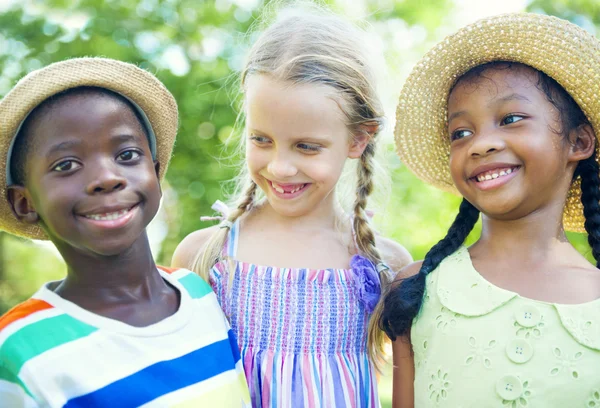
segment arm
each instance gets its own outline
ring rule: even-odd
[[[414,360],[410,340],[410,336],[403,336],[398,338],[392,343],[393,357],[393,381],[392,408],[414,408]]]
[[[171,267],[191,269],[192,265],[198,254],[208,242],[213,234],[218,230],[218,226],[213,226],[208,228],[202,229],[191,233],[183,239],[183,240],[177,247],[172,258]]]
[[[415,374],[414,361],[414,357],[411,344],[410,333],[403,336],[398,336],[392,344],[393,358],[393,387],[392,408],[414,408],[414,378]],[[418,273],[422,265],[422,261],[412,263],[400,270],[392,286],[397,286],[402,280]]]

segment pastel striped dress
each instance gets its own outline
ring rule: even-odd
[[[238,340],[253,407],[306,407],[367,408],[380,406],[374,369],[368,358],[366,349],[367,329],[369,314],[358,298],[354,285],[354,273],[352,269],[302,269],[261,266],[235,260],[240,226],[239,219],[231,229],[223,254],[223,259],[212,268],[210,282]]]

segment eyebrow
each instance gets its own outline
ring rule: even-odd
[[[525,96],[517,93],[513,93],[494,100],[490,102],[487,106],[490,107],[500,105],[507,102],[511,101],[516,100],[522,101],[531,104],[532,102]],[[464,111],[459,111],[449,115],[447,121],[449,122],[458,117],[463,115],[468,112],[463,110]]]
[[[71,150],[81,144],[81,140],[71,140],[62,142],[52,146],[48,151],[46,156],[49,156],[65,151]],[[129,142],[140,142],[139,138],[133,135],[129,134],[120,134],[113,137],[111,141],[114,143],[119,144]]]

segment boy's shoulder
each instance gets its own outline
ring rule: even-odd
[[[172,279],[177,281],[190,296],[193,299],[199,299],[213,292],[212,288],[205,280],[195,273],[185,268],[157,266],[160,270],[168,275]]]
[[[51,304],[41,299],[31,298],[15,306],[3,315],[0,318],[0,346],[6,338],[5,334],[8,331],[16,331],[15,325],[21,328],[34,324],[34,323],[56,315]]]

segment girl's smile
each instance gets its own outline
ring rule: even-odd
[[[293,199],[298,197],[304,193],[310,187],[312,183],[295,183],[293,184],[289,183],[285,184],[281,183],[277,183],[269,180],[268,183],[276,196],[282,199]]]
[[[537,87],[537,74],[527,66],[518,68],[489,70],[468,82],[457,82],[448,99],[448,132],[450,140],[450,170],[456,187],[466,199],[490,217],[502,219],[517,219],[547,207],[562,206],[571,180],[567,166],[573,166],[568,157],[570,146],[559,132],[561,128],[558,111]]]

